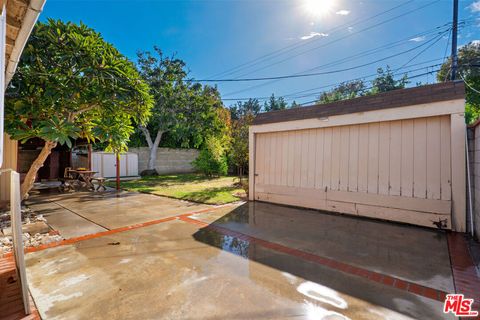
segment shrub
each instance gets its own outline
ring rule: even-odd
[[[217,175],[226,175],[228,168],[227,162],[227,158],[225,154],[225,149],[222,145],[221,141],[217,138],[211,136],[206,139],[203,149],[200,152],[198,157],[192,163],[195,168],[199,171],[203,173],[208,177],[211,177]]]

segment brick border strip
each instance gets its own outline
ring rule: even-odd
[[[28,315],[24,315],[24,309],[23,300],[21,296],[21,289],[19,286],[18,278],[13,285],[7,288],[3,287],[1,288],[3,296],[1,294],[0,302],[3,303],[2,307],[3,307],[2,311],[4,312],[10,308],[17,310],[7,316],[3,315],[4,316],[9,319],[30,320],[40,320],[41,318],[31,295],[29,291],[28,296],[30,303],[31,313]],[[16,266],[13,257],[7,257],[5,258],[0,258],[0,277],[7,277],[12,276],[15,278],[17,278]],[[0,319],[3,319],[2,315],[0,313]]]
[[[387,286],[392,287],[434,300],[444,302],[447,293],[443,291],[428,287],[387,275],[372,271],[328,258],[320,256],[297,249],[292,248],[276,243],[271,242],[222,227],[215,225],[206,223],[202,221],[190,218],[190,215],[180,215],[179,220],[200,226],[204,228],[216,231],[222,234],[230,236],[257,244],[269,249],[286,254],[325,266],[349,274],[367,279]]]
[[[456,293],[464,294],[466,298],[474,298],[473,310],[480,311],[480,279],[476,272],[474,263],[468,249],[468,245],[464,235],[459,233],[449,232],[447,235],[447,239],[454,282]]]
[[[218,208],[208,208],[200,210],[191,212],[173,216],[155,220],[145,222],[127,226],[87,235],[65,239],[60,241],[33,247],[28,247],[24,249],[24,253],[28,253],[40,251],[55,247],[73,244],[82,241],[88,240],[122,232],[136,229],[158,224],[170,221],[176,220],[183,216],[187,216],[213,211]],[[8,252],[2,257],[8,258],[13,256],[13,252]]]

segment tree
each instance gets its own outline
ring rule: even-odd
[[[255,115],[257,115],[261,110],[261,106],[258,100],[259,99],[254,99],[250,98],[245,102],[239,101],[234,105],[230,107],[231,115],[232,120],[237,120],[248,114]]]
[[[328,103],[341,100],[350,99],[361,96],[365,93],[366,89],[365,84],[363,80],[356,80],[352,81],[344,82],[330,90],[322,93],[319,97],[317,103]]]
[[[387,65],[386,71],[382,68],[378,68],[376,77],[371,82],[372,88],[368,89],[365,84],[365,81],[362,79],[344,82],[330,90],[323,93],[318,97],[317,103],[327,103],[342,100],[350,99],[366,95],[370,95],[393,90],[405,88],[406,84],[408,84],[408,77],[406,74],[399,79],[395,79],[393,73]]]
[[[22,198],[26,198],[34,182],[38,171],[43,165],[51,150],[59,144],[71,145],[71,140],[80,137],[90,140],[100,139],[107,142],[112,149],[124,150],[129,137],[133,130],[132,123],[144,123],[148,118],[153,101],[148,86],[140,77],[134,65],[110,44],[104,41],[100,34],[83,24],[66,23],[58,20],[48,20],[48,23],[37,23],[21,58],[18,70],[7,90],[6,109],[6,130],[15,139],[23,141],[36,137],[42,139],[45,143],[42,150],[29,169],[21,188]]]
[[[297,108],[301,107],[300,103],[299,105],[295,100],[291,103],[290,108],[290,109]]]
[[[372,82],[372,87],[368,94],[374,94],[391,91],[393,90],[406,88],[405,87],[408,82],[408,78],[406,74],[397,80],[393,77],[395,76],[388,65],[385,71],[382,67],[377,69],[377,74],[376,78]]]
[[[198,170],[205,174],[208,178],[216,175],[227,175],[228,166],[226,154],[226,149],[224,145],[221,140],[214,136],[210,136],[206,138],[205,144],[200,152],[198,157],[193,162],[193,166]]]
[[[142,124],[138,127],[144,135],[150,151],[149,161],[147,167],[150,171],[155,169],[156,157],[158,147],[165,132],[171,130],[178,124],[179,120],[183,120],[181,109],[184,106],[187,99],[187,84],[183,81],[187,74],[185,70],[185,63],[181,60],[174,57],[165,57],[162,52],[158,47],[153,47],[157,56],[152,55],[150,52],[138,52],[138,62],[140,73],[150,86],[152,94],[154,98],[154,106],[152,110],[152,116],[147,126]]]
[[[249,126],[253,123],[254,115],[249,112],[239,119],[233,121],[232,130],[232,145],[230,151],[230,157],[232,164],[236,166],[238,170],[238,174],[241,180],[243,175],[248,167],[249,157]]]
[[[201,147],[205,141],[205,137],[212,135],[223,135],[223,130],[228,130],[225,123],[219,122],[223,107],[217,87],[203,86],[197,83],[192,85],[186,78],[188,74],[184,61],[175,57],[166,57],[158,47],[154,47],[154,53],[148,52],[138,52],[138,66],[142,76],[150,86],[155,103],[152,112],[152,116],[147,125],[138,126],[144,136],[150,151],[148,166],[148,170],[155,170],[156,157],[158,148],[165,133],[169,134],[180,147]]]
[[[456,75],[456,79],[464,79],[467,84],[466,87],[466,105],[465,118],[467,123],[471,123],[478,119],[480,115],[480,89],[480,43],[476,42],[472,42],[460,48],[458,52],[458,65]],[[442,64],[440,70],[437,74],[437,80],[440,82],[444,82],[449,80],[451,75],[451,57],[446,62]]]
[[[264,110],[265,112],[281,110],[287,109],[288,105],[285,101],[283,97],[276,98],[274,94],[272,94],[269,99],[269,100],[264,103]]]

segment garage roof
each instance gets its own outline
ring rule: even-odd
[[[463,81],[449,82],[391,91],[383,93],[330,103],[277,111],[268,112],[257,115],[253,123],[254,125],[317,118],[322,118],[331,116],[393,108],[436,102],[452,100],[465,98],[465,87]]]

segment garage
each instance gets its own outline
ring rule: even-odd
[[[462,82],[445,83],[399,90],[332,103],[259,114],[250,129],[250,155],[249,196],[251,201],[262,201],[388,220],[430,227],[447,229],[464,232],[466,216],[465,122],[464,116],[465,90]]]

